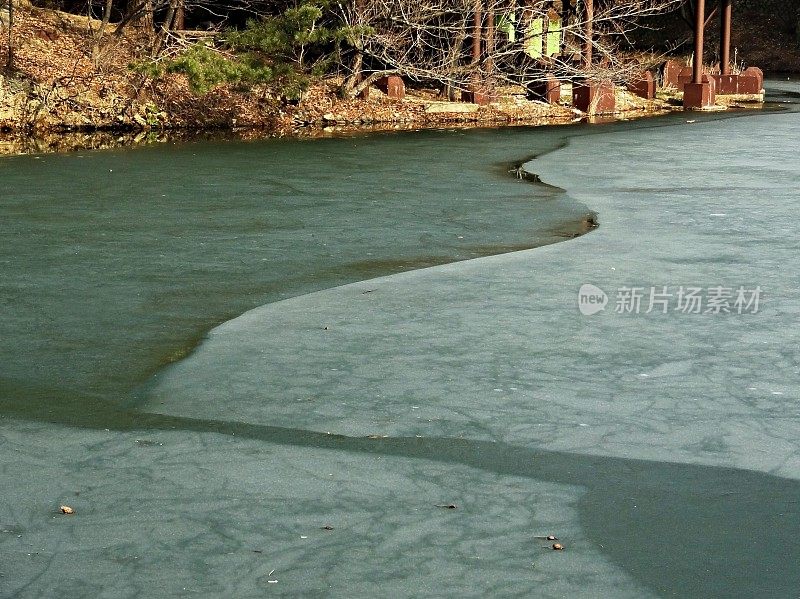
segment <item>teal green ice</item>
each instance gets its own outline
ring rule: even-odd
[[[4,596],[445,596],[784,597],[797,595],[800,476],[797,337],[798,275],[795,227],[800,160],[791,148],[800,130],[798,113],[790,111],[728,118],[676,116],[604,127],[417,133],[307,142],[225,143],[3,160],[0,355],[0,593]],[[756,314],[617,314],[614,295],[622,286],[760,286],[764,300]],[[605,311],[587,317],[578,311],[578,288],[593,283],[611,296]],[[556,532],[567,550],[553,553],[538,536]],[[790,103],[799,88],[788,82],[772,92]],[[601,227],[573,239],[594,213]],[[522,165],[546,184],[519,178],[514,166]],[[61,502],[77,508],[70,518],[54,513]]]

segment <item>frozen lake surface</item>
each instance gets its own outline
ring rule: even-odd
[[[15,191],[1,199],[11,232],[3,242],[2,394],[0,398],[0,592],[12,596],[488,596],[796,596],[800,590],[798,345],[798,246],[793,219],[798,207],[800,115],[790,111],[730,118],[684,115],[605,127],[426,133],[321,142],[241,144],[8,160],[0,166]],[[592,210],[601,224],[595,232],[565,242],[459,262],[455,260],[544,244],[576,232]],[[579,289],[589,283],[607,304],[592,316],[579,309]],[[536,154],[524,167],[552,188],[513,178],[507,167]],[[78,168],[77,190],[62,187],[64,207],[50,185]],[[224,164],[225,189],[215,191],[209,164]],[[567,549],[554,553],[538,535],[557,534]],[[791,102],[800,88],[785,82],[773,92]],[[53,513],[62,502],[77,508],[71,518]],[[692,288],[703,303],[698,314],[687,299]],[[107,185],[122,170],[124,190]]]

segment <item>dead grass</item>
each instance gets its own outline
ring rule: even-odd
[[[252,128],[281,135],[296,133],[301,128],[320,128],[386,125],[416,127],[436,127],[449,124],[466,125],[545,124],[569,122],[577,117],[568,106],[553,106],[525,99],[521,89],[510,87],[500,88],[498,102],[469,111],[440,109],[427,110],[432,103],[445,104],[437,89],[409,88],[405,101],[393,100],[373,87],[368,99],[343,100],[337,95],[340,80],[333,78],[314,85],[297,106],[282,105],[265,90],[240,91],[230,86],[221,86],[204,95],[193,94],[182,74],[169,74],[154,81],[133,72],[129,66],[147,53],[149,40],[131,28],[118,36],[111,32],[106,35],[97,64],[92,56],[92,37],[99,25],[98,21],[70,14],[22,5],[17,10],[14,29],[15,71],[12,77],[0,78],[0,131],[77,131],[106,130]],[[639,113],[658,111],[662,107],[642,102],[622,93],[619,99],[620,110]],[[5,36],[0,36],[0,56],[5,54]]]

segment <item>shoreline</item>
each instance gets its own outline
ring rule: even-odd
[[[348,99],[340,97],[341,77],[331,76],[312,83],[298,103],[283,102],[269,89],[259,85],[246,92],[230,84],[217,86],[203,94],[193,92],[185,75],[171,72],[151,79],[130,70],[138,55],[136,36],[123,35],[108,47],[100,70],[83,52],[91,40],[87,35],[87,18],[35,7],[21,1],[16,12],[14,32],[15,66],[13,73],[0,73],[0,155],[30,154],[112,148],[203,138],[261,139],[266,138],[307,138],[406,130],[561,125],[582,121],[587,115],[572,108],[568,84],[558,105],[527,99],[523,89],[511,86],[498,86],[496,102],[486,105],[447,101],[442,91],[407,81],[404,98],[391,98],[374,84],[363,97]],[[667,99],[643,100],[619,87],[616,114],[598,117],[599,122],[656,116],[675,109]]]
[[[343,78],[334,76],[316,80],[296,103],[283,102],[271,89],[258,85],[246,92],[230,84],[216,86],[204,94],[193,92],[186,76],[176,72],[147,77],[131,67],[141,55],[140,40],[131,30],[117,38],[107,37],[101,50],[102,60],[96,63],[85,53],[93,39],[88,33],[101,22],[70,13],[31,6],[27,0],[18,0],[12,36],[15,50],[14,71],[0,74],[0,156],[113,148],[204,138],[221,139],[307,138],[356,135],[389,131],[560,125],[582,122],[609,122],[657,116],[681,109],[674,95],[662,92],[656,100],[644,100],[618,86],[616,113],[595,117],[571,108],[571,86],[565,81],[560,103],[553,104],[527,99],[521,87],[497,86],[497,101],[485,106],[449,101],[443,91],[406,81],[405,97],[393,99],[372,84],[361,98],[343,99],[339,94]]]
[[[266,139],[311,139],[358,136],[390,132],[518,128],[561,126],[589,123],[600,124],[660,117],[677,110],[665,104],[645,109],[628,110],[611,114],[592,116],[576,113],[562,106],[553,107],[563,114],[520,116],[511,117],[505,112],[489,107],[466,118],[456,112],[441,113],[440,118],[399,118],[395,120],[370,120],[336,118],[316,121],[298,126],[290,124],[279,127],[261,126],[235,126],[211,125],[203,127],[183,126],[179,127],[147,128],[90,126],[74,127],[64,126],[31,131],[19,130],[0,130],[0,157],[111,149],[146,146],[151,144],[227,140],[246,141]]]

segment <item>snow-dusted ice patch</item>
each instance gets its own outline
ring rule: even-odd
[[[567,148],[526,165],[545,181],[565,188],[600,214],[601,229],[568,243],[412,272],[331,289],[258,308],[216,329],[191,357],[159,374],[151,387],[145,408],[164,413],[228,419],[353,435],[460,436],[591,454],[740,467],[800,478],[797,366],[798,267],[791,215],[799,208],[794,191],[800,167],[797,155],[779,150],[800,132],[796,114],[708,122],[691,128],[660,128],[574,139]],[[577,292],[586,282],[606,291],[610,301],[603,311],[587,317],[578,310]],[[737,289],[761,289],[759,308],[737,312],[734,294]],[[676,296],[690,288],[702,290],[700,310],[681,309]],[[620,299],[620,289],[636,289],[641,296],[635,310]],[[707,218],[709,211],[723,206],[734,228]],[[686,157],[680,172],[655,166],[675,160],[678,154]],[[777,133],[769,138],[753,136],[767,121]],[[710,304],[717,288],[732,290],[729,299]],[[655,288],[664,295],[655,310],[648,303]],[[733,147],[724,142],[733,136],[741,141]]]

